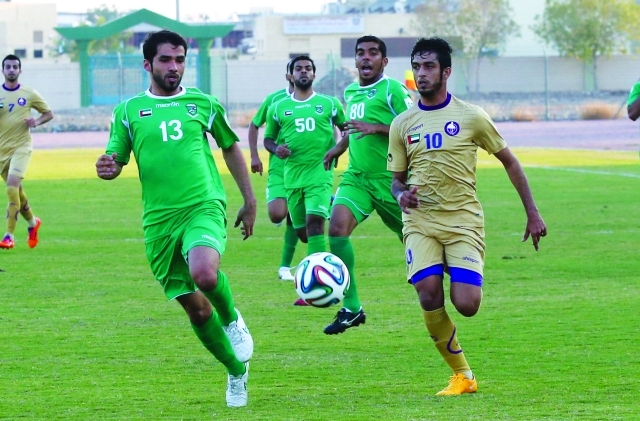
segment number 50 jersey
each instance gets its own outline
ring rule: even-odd
[[[177,211],[206,201],[219,200],[226,203],[223,187],[205,132],[209,132],[220,148],[226,149],[239,139],[230,127],[223,108],[216,98],[205,94],[198,89],[182,87],[181,92],[171,97],[157,96],[147,91],[117,105],[113,112],[109,142],[106,149],[107,154],[118,153],[116,161],[122,164],[128,164],[132,151],[137,163],[141,183],[144,212],[143,223],[145,227],[164,221]]]

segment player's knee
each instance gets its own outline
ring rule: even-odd
[[[270,210],[269,215],[270,221],[275,224],[278,224],[284,221],[287,215],[286,211],[285,213],[271,212]]]
[[[350,235],[351,233],[349,229],[349,225],[343,221],[336,219],[331,219],[329,226],[329,236],[334,237],[345,237]]]
[[[199,268],[191,271],[191,275],[195,283],[201,291],[207,292],[212,291],[217,286],[218,282],[218,272],[212,268]]]
[[[457,300],[453,303],[457,311],[462,315],[466,317],[471,317],[475,315],[479,310],[481,301],[481,297],[468,297],[462,300]]]

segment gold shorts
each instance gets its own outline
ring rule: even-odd
[[[407,266],[407,278],[410,283],[414,275],[423,270],[436,265],[442,265],[446,268],[458,268],[472,271],[482,276],[483,272],[485,247],[484,238],[484,229],[480,227],[449,227],[432,223],[422,223],[405,226],[403,233],[403,242],[405,246],[405,254]]]
[[[9,175],[13,175],[23,179],[25,178],[27,168],[31,158],[32,150],[32,146],[21,146],[15,150],[13,154],[4,158],[6,159],[0,160],[0,173],[3,179],[6,181]]]

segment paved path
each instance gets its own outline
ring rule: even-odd
[[[528,122],[508,122],[496,123],[498,129],[510,146],[555,148],[609,150],[629,150],[637,151],[640,147],[640,130],[637,122],[633,122],[625,118],[615,120]],[[103,148],[107,143],[109,134],[105,132],[66,132],[64,133],[33,133],[34,148],[39,149],[94,147]],[[247,128],[237,128],[236,132],[240,137],[242,146],[247,148]],[[262,145],[261,137],[258,144]]]

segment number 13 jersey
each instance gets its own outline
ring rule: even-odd
[[[215,97],[205,94],[198,89],[182,87],[181,92],[173,96],[157,96],[147,91],[117,105],[113,112],[107,154],[117,153],[116,162],[128,164],[132,151],[137,163],[142,189],[144,227],[163,222],[176,212],[205,201],[216,200],[226,201],[222,183],[205,132],[210,132],[219,148],[226,149],[239,139],[230,127],[224,109]]]

